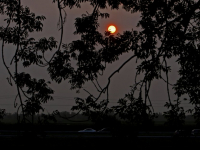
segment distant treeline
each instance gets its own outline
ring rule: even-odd
[[[60,112],[60,116],[56,115],[55,114],[56,123],[68,123],[80,121],[87,122],[91,122],[86,120],[88,120],[88,117],[81,114],[77,114],[73,112],[62,111],[64,112]],[[1,120],[1,123],[17,123],[17,113],[6,113],[6,115],[5,115],[3,120]],[[163,117],[162,113],[158,113],[157,115],[158,117],[154,119],[155,123],[160,123],[158,122],[162,123],[166,122],[166,120],[164,116]],[[187,123],[194,123],[195,121],[193,116],[191,115],[187,115],[185,121]],[[113,119],[109,120],[112,121],[114,120],[123,121],[118,118],[120,117],[114,117],[113,115]],[[34,120],[37,122],[38,117],[41,117],[41,115],[36,115]],[[112,116],[109,117],[112,118]],[[68,118],[66,119],[63,118]],[[61,116],[63,117],[60,117]]]
[[[87,117],[81,114],[77,114],[76,116],[76,113],[72,112],[71,113],[66,111],[62,112],[60,112],[60,115],[66,118],[69,118],[73,121],[84,120],[88,119],[87,118]],[[6,114],[2,120],[1,119],[1,123],[17,123],[17,115],[18,117],[17,113],[6,113]],[[70,122],[70,121],[66,119],[64,119],[56,115],[55,116],[56,122],[61,123],[65,123]],[[42,118],[42,114],[38,114],[37,116],[36,114],[34,118],[35,122],[37,122],[38,118],[38,117]],[[75,116],[73,117],[71,116]],[[71,118],[69,117],[71,117],[73,118]]]

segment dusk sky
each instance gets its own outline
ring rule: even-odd
[[[50,0],[22,0],[22,5],[30,7],[28,8],[37,15],[43,15],[47,18],[44,22],[43,32],[35,33],[33,35],[36,39],[38,38],[54,36],[58,42],[60,38],[60,33],[57,28],[58,16],[59,18],[58,12],[57,5]],[[124,97],[124,95],[130,91],[130,87],[134,82],[135,70],[136,66],[135,59],[134,59],[126,65],[122,70],[111,79],[111,84],[109,89],[110,93],[111,105],[115,105],[118,99]],[[74,104],[74,97],[78,96],[83,98],[88,96],[87,92],[82,91],[78,94],[74,91],[70,91],[70,86],[67,80],[59,84],[58,84],[53,81],[50,87],[55,91],[54,97],[54,101],[50,102],[46,105],[46,112],[50,112],[57,109],[61,111],[69,111],[70,107]],[[99,30],[102,34],[106,31],[109,24],[114,24],[117,28],[117,32],[121,34],[126,30],[137,30],[136,25],[140,18],[140,14],[132,14],[122,9],[116,10],[111,10],[109,9],[101,11],[110,13],[110,18],[106,19],[100,19],[100,25]],[[0,75],[0,108],[5,108],[7,112],[15,112],[14,105],[13,105],[16,92],[16,87],[14,86],[11,87],[7,82],[8,73],[2,63],[2,59],[1,58],[0,67],[1,72]],[[82,4],[82,8],[76,8],[70,9],[66,8],[67,17],[66,22],[64,26],[64,43],[69,43],[80,38],[80,36],[74,35],[73,32],[75,31],[74,24],[76,17],[81,17],[82,14],[87,12],[90,13],[92,12],[92,8],[87,2],[86,4]],[[154,81],[150,93],[151,99],[155,108],[159,113],[166,109],[162,107],[167,100],[167,96],[166,85],[163,81]],[[107,77],[114,71],[127,59],[132,55],[129,53],[121,57],[119,61],[108,66],[104,76],[100,79],[100,83],[103,87],[107,82]],[[31,67],[27,69],[20,68],[22,69],[19,71],[29,71],[32,76],[36,78],[43,78],[46,80],[52,81],[51,80],[45,68]],[[168,63],[172,65],[172,71],[169,75],[170,82],[175,83],[178,77],[176,72],[179,66],[175,62],[175,58]],[[95,95],[96,91],[90,82],[83,87]],[[12,54],[12,47],[6,47],[7,51],[6,55],[6,59],[10,62]],[[1,21],[0,26],[4,25],[3,20],[1,15],[0,17]],[[171,89],[172,100],[175,97]]]

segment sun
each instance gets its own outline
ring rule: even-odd
[[[116,31],[116,27],[114,25],[110,25],[108,28],[108,31],[112,32],[110,33],[115,33]]]

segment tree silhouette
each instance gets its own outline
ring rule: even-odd
[[[53,90],[48,87],[48,82],[43,79],[36,80],[27,73],[18,71],[19,64],[27,67],[34,65],[41,67],[47,67],[47,70],[52,80],[58,83],[68,80],[72,90],[76,89],[78,93],[86,82],[92,82],[98,93],[95,97],[88,89],[84,89],[88,93],[88,97],[84,99],[80,97],[75,98],[76,104],[72,109],[83,113],[93,120],[103,117],[107,114],[114,112],[129,122],[146,123],[155,117],[153,103],[149,94],[152,82],[159,79],[165,82],[168,95],[168,101],[165,106],[170,110],[165,114],[169,122],[178,116],[182,123],[185,111],[180,107],[180,100],[184,95],[188,95],[190,103],[194,105],[194,109],[188,111],[193,112],[198,122],[200,120],[199,111],[199,55],[199,26],[200,22],[199,17],[200,1],[194,0],[125,0],[102,0],[104,1],[90,0],[79,1],[73,0],[53,0],[57,5],[59,12],[59,21],[60,39],[58,43],[53,37],[48,38],[44,37],[37,41],[28,34],[34,31],[38,32],[42,31],[42,21],[46,18],[43,16],[37,16],[29,10],[29,8],[22,5],[20,0],[5,0],[0,2],[0,13],[8,17],[4,20],[7,24],[6,27],[0,27],[0,36],[2,43],[2,56],[3,62],[9,74],[8,82],[12,85],[13,81],[15,83],[18,93],[16,97],[21,102],[17,109],[22,111],[23,117],[18,121],[27,122],[27,116],[33,116],[43,110],[41,104],[46,102],[52,99]],[[99,18],[109,18],[109,14],[100,12],[108,7],[112,9],[119,9],[120,5],[127,11],[131,13],[139,13],[141,17],[137,25],[139,30],[124,31],[123,34],[112,35],[109,31],[103,34],[98,31],[99,23]],[[133,59],[136,59],[136,74],[133,78],[135,82],[131,89],[130,93],[119,99],[118,106],[109,108],[109,88],[112,78],[118,72]],[[76,31],[73,33],[81,36],[81,40],[76,40],[69,43],[64,43],[62,39],[64,30],[63,27],[67,13],[64,8],[68,7],[72,9],[75,7],[81,8],[81,3],[89,2],[93,8],[93,12],[88,12],[75,19],[75,24]],[[100,76],[103,76],[108,64],[118,61],[120,56],[126,53],[130,53],[130,57],[121,64],[108,78],[106,86],[101,86],[98,80]],[[175,84],[171,84],[168,77],[172,67],[168,65],[168,61],[175,57],[180,67],[178,71],[180,77]],[[5,44],[11,44],[15,46],[15,50],[14,55],[10,63],[15,69],[12,71],[6,63],[4,55],[5,48]],[[175,105],[171,99],[169,91],[170,85],[173,89],[177,97]],[[44,56],[45,52],[53,50],[55,52],[48,61]],[[76,67],[73,67],[72,63],[76,62]],[[25,100],[21,99],[23,94],[26,98]],[[100,99],[106,94],[106,98]]]
[[[135,78],[135,83],[132,89],[136,96],[143,102],[145,106],[150,106],[153,111],[148,111],[149,107],[144,111],[148,116],[148,112],[154,112],[153,106],[149,95],[149,91],[151,87],[151,83],[155,80],[159,79],[165,81],[168,95],[168,101],[165,106],[173,111],[178,111],[180,106],[173,103],[170,96],[169,90],[169,86],[172,86],[177,97],[177,102],[179,102],[183,95],[189,95],[189,102],[195,106],[194,110],[197,114],[199,106],[198,87],[199,63],[198,59],[199,41],[199,12],[198,14],[200,2],[191,0],[175,1],[166,0],[138,1],[135,0],[131,1],[106,1],[97,2],[99,1],[92,1],[91,4],[94,8],[93,12],[85,14],[81,18],[77,18],[75,24],[76,30],[74,34],[81,34],[81,40],[73,41],[72,43],[64,45],[64,49],[63,53],[55,56],[50,65],[49,72],[53,80],[59,82],[63,79],[68,79],[72,86],[72,89],[81,88],[85,82],[92,81],[99,94],[95,96],[87,90],[89,97],[85,99],[80,98],[76,98],[77,106],[72,108],[74,109],[81,110],[88,115],[93,113],[96,109],[96,105],[93,103],[99,104],[103,103],[102,108],[98,113],[106,112],[109,101],[109,86],[111,82],[111,78],[123,68],[128,63],[133,59],[136,59],[138,64]],[[99,17],[108,17],[108,14],[102,14],[100,10],[105,9],[106,4],[113,9],[118,9],[121,4],[124,9],[133,13],[139,12],[141,15],[141,19],[138,23],[137,27],[141,29],[140,31],[124,31],[124,33],[115,36],[106,31],[104,36],[97,31],[99,25],[98,20]],[[112,63],[118,60],[120,55],[128,52],[135,52],[121,66],[108,77],[107,86],[101,87],[98,81],[98,77],[102,75],[106,68],[106,64]],[[180,66],[179,72],[180,77],[175,84],[170,84],[168,75],[171,70],[171,66],[168,65],[168,60],[174,57],[177,59],[177,62]],[[68,61],[61,63],[65,65],[61,68],[55,66],[59,63],[55,60],[59,60],[66,56]],[[77,61],[77,69],[73,68],[69,65],[71,61],[68,57]],[[128,108],[132,103],[128,106],[119,99],[119,107],[115,107],[113,108],[125,107],[124,109]],[[166,118],[174,118],[177,113],[167,113]],[[107,95],[105,100],[101,101],[100,98],[103,94]],[[174,104],[178,109],[173,109]],[[102,47],[97,49],[96,45]],[[142,76],[142,80],[137,79]],[[198,115],[194,116],[198,119]],[[123,113],[125,111],[119,111]]]
[[[51,50],[57,47],[57,43],[53,37],[48,38],[42,38],[37,41],[32,37],[28,35],[34,31],[38,32],[42,31],[42,21],[46,18],[43,16],[36,16],[35,13],[32,13],[29,8],[22,5],[20,0],[5,0],[0,2],[0,10],[1,15],[5,18],[6,26],[0,27],[0,37],[2,45],[1,50],[3,63],[9,75],[7,79],[9,84],[11,85],[15,84],[17,89],[17,94],[15,100],[15,107],[17,108],[18,120],[19,123],[34,123],[34,116],[38,113],[43,110],[42,104],[47,102],[52,99],[53,90],[47,86],[51,82],[47,82],[43,79],[38,79],[32,78],[29,73],[21,72],[19,70],[19,66],[28,67],[32,65],[36,65],[42,67],[46,65],[44,54],[47,50]],[[4,54],[7,49],[6,45],[12,45],[15,50],[9,65],[4,55]],[[19,104],[17,103],[19,99]]]

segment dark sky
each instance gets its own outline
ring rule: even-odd
[[[52,3],[52,0],[22,0],[22,5],[30,7],[31,11],[38,15],[43,15],[47,18],[44,22],[44,27],[42,32],[32,34],[36,39],[38,38],[54,36],[58,41],[60,34],[57,27],[58,17],[58,9],[56,8],[56,4]],[[115,105],[117,100],[118,99],[123,97],[130,90],[130,86],[134,83],[135,69],[136,65],[135,60],[131,60],[122,70],[112,78],[110,88],[109,87],[111,101],[111,105]],[[117,31],[121,34],[126,30],[137,30],[136,25],[140,18],[140,14],[132,14],[122,9],[114,10],[107,9],[101,11],[110,13],[110,19],[101,19],[100,24],[99,31],[103,33],[105,32],[108,25],[111,24],[115,24],[117,27]],[[78,94],[74,91],[69,90],[70,86],[66,80],[60,84],[52,82],[51,86],[55,92],[54,96],[55,100],[51,102],[46,105],[46,112],[50,112],[56,109],[63,111],[65,110],[69,110],[74,103],[73,97],[77,96],[84,97],[89,96],[83,90]],[[7,109],[7,112],[14,112],[17,110],[13,108],[14,97],[16,93],[16,87],[12,87],[7,83],[6,78],[8,74],[1,61],[0,64],[1,73],[0,74],[0,108],[4,108]],[[66,9],[67,14],[67,18],[66,22],[64,26],[64,38],[63,42],[68,43],[81,37],[72,34],[75,30],[74,26],[74,22],[76,17],[80,17],[82,14],[87,12],[92,13],[92,7],[88,4],[83,4],[81,9],[75,8],[71,9]],[[160,112],[164,110],[163,105],[167,98],[166,85],[161,81],[154,81],[150,93],[151,98],[156,110]],[[130,53],[122,56],[118,62],[109,65],[103,77],[100,78],[100,83],[103,87],[107,82],[107,77],[120,66],[123,62],[132,55]],[[25,69],[21,68],[21,71],[29,71],[34,77],[39,78],[45,78],[46,80],[50,80],[47,72],[45,71],[46,69],[42,68],[30,67],[29,69]],[[175,83],[176,79],[178,78],[177,73],[178,65],[174,63],[175,59],[169,62],[172,66],[172,73],[169,75],[171,83]],[[6,46],[6,58],[9,62],[13,53],[12,53],[14,48],[11,46]],[[95,95],[96,91],[90,82],[83,87]],[[171,92],[172,98],[176,98],[173,95],[172,89]],[[0,26],[4,25],[1,20]],[[3,20],[1,16],[0,18],[2,20]],[[50,52],[49,56],[52,54]]]

